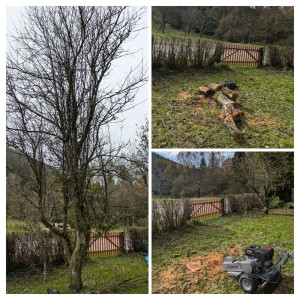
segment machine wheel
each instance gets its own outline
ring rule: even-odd
[[[253,275],[249,274],[243,274],[239,279],[239,283],[241,287],[246,293],[255,294],[258,288],[258,284],[257,280]]]

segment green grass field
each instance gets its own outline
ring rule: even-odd
[[[83,287],[80,294],[96,294],[100,293],[105,294],[148,294],[148,266],[140,254],[129,254],[124,256],[112,256],[100,258],[91,258],[84,264],[82,273]],[[58,291],[65,294],[70,293],[68,286],[70,281],[69,276],[69,269],[65,266],[59,266],[49,271],[47,283],[44,283],[42,272],[23,272],[7,275],[6,292],[9,294],[43,294],[47,293],[47,288]]]
[[[240,67],[231,67],[219,66],[218,68],[198,70],[193,69],[181,71],[154,70],[152,76],[152,148],[292,148],[294,144],[294,78],[293,71],[287,71],[270,68]],[[207,98],[200,100],[198,93],[198,87],[216,83],[223,83],[227,78],[237,82],[239,95],[237,101],[239,108],[249,114],[243,118],[243,122],[237,122],[237,126],[244,134],[244,141],[236,142],[232,140],[225,126],[219,118],[221,108],[214,100]]]
[[[224,257],[230,255],[236,256],[243,252],[244,248],[250,244],[265,245],[270,246],[274,243],[282,247],[286,250],[291,251],[294,247],[294,223],[293,210],[285,209],[273,209],[268,216],[261,213],[251,213],[243,215],[234,215],[207,219],[197,223],[192,222],[184,227],[170,232],[166,232],[153,239],[152,246],[152,293],[208,293],[227,294],[244,293],[239,287],[236,281],[232,279],[228,276],[220,269],[220,265],[223,261]],[[276,293],[293,293],[294,287],[294,262],[292,260],[282,268],[283,281],[276,291]],[[187,267],[194,263],[200,263],[200,270],[192,271]],[[279,258],[279,251],[275,250],[274,262]]]
[[[31,230],[30,223],[28,223],[22,220],[20,220],[8,218],[6,221],[6,232],[24,232],[22,233],[28,232]],[[39,222],[38,227],[42,229],[44,226],[41,222],[40,224]],[[35,226],[37,225],[36,223]]]
[[[194,40],[197,40],[201,38],[201,40],[205,40],[216,41],[211,35],[203,35],[202,37],[197,33],[193,31],[188,32],[190,33],[185,34],[183,30],[179,29],[173,28],[168,24],[166,25],[164,34],[162,33],[160,28],[157,24],[153,23],[152,24],[152,35],[156,38],[162,38],[160,37],[167,38],[182,38]],[[254,46],[264,46],[261,44],[251,44],[239,43],[238,44],[243,45]],[[229,42],[232,44],[237,44],[238,43],[235,43]]]
[[[152,24],[152,35],[156,38],[164,37],[167,38],[178,38],[195,39],[199,39],[200,37],[201,36],[193,31],[185,35],[184,31],[173,28],[168,24],[166,25],[164,34],[162,33],[158,25],[154,24]],[[212,37],[207,35],[203,35],[205,36],[202,36],[202,39],[208,40],[212,40]]]

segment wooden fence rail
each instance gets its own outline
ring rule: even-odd
[[[198,200],[196,199],[192,199],[190,200],[191,210],[191,218],[197,220],[204,219],[216,216],[220,216],[224,214],[224,199],[218,198],[216,199],[202,199]]]
[[[100,236],[96,233],[92,233],[90,236],[90,246],[88,252],[88,256],[91,257],[100,257],[104,256],[121,254],[124,250],[124,233],[122,232],[105,232]]]
[[[231,65],[238,66],[236,65],[247,66],[257,66],[262,65],[263,61],[263,51],[264,47],[252,46],[234,44],[230,44],[224,43],[223,46],[223,50],[221,58],[221,61],[226,64]]]

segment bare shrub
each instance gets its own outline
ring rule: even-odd
[[[293,68],[294,62],[294,51],[292,48],[282,47],[274,45],[271,45],[267,47],[268,51],[267,59],[266,60],[267,64],[273,67],[282,68]]]
[[[191,207],[189,199],[184,199],[180,200],[168,200],[153,202],[152,211],[152,229],[153,233],[158,233],[158,232],[170,229],[174,229],[179,227],[185,225],[186,221],[191,218]]]
[[[6,233],[6,269],[7,273],[20,269],[32,269],[40,267],[44,265],[45,260],[49,263],[57,264],[65,262],[64,250],[63,246],[60,242],[55,236],[48,232],[43,232],[39,233]]]
[[[226,212],[228,212],[235,213],[239,211],[238,203],[235,196],[233,195],[227,195],[229,196],[225,197],[225,202]]]
[[[175,38],[156,38],[152,37],[152,65],[153,69],[161,68],[164,67],[168,69],[177,69],[190,67],[193,68],[199,68],[212,67],[216,63],[220,62],[222,53],[222,43],[218,42],[214,42],[199,40],[201,39],[195,40]]]
[[[148,252],[148,228],[144,227],[129,227],[131,228],[127,229],[128,236],[128,240],[129,248],[133,250],[135,252]]]
[[[255,208],[261,208],[262,206],[262,200],[254,193],[245,193],[241,194],[234,194],[236,195],[231,194],[227,196],[224,198],[225,208],[226,212],[231,213],[238,213],[251,210]]]

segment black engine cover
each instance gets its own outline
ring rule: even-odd
[[[261,247],[254,245],[249,245],[245,250],[245,255],[254,259],[256,259],[263,263],[267,262],[265,261],[270,261],[273,259],[274,253],[274,249],[270,247],[266,246]]]

